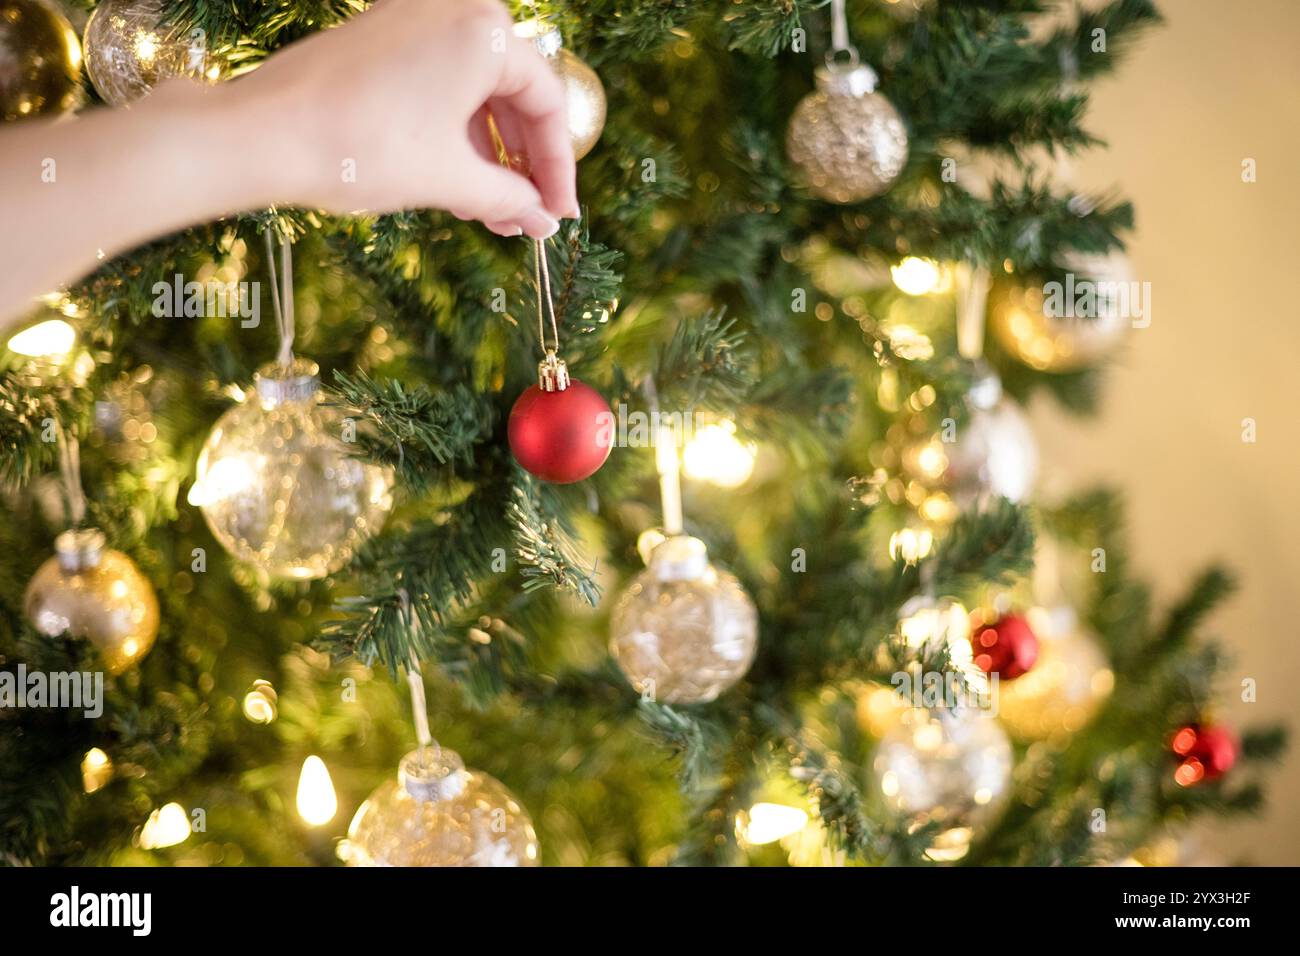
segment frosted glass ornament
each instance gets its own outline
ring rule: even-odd
[[[873,766],[876,783],[888,806],[915,828],[934,822],[940,826],[928,852],[936,860],[955,860],[965,855],[976,828],[996,817],[1010,789],[1013,758],[1010,742],[1001,725],[989,712],[961,706],[952,710],[911,709],[880,739]]]
[[[86,25],[83,42],[87,71],[96,90],[107,103],[119,106],[141,97],[162,81],[175,76],[185,76],[211,82],[220,76],[220,67],[207,50],[206,39],[201,29],[190,29],[179,23],[165,23],[165,3],[161,0],[101,0]]]
[[[382,783],[359,808],[349,827],[347,840],[339,852],[349,866],[451,867],[530,867],[540,865],[540,853],[536,833],[527,811],[501,782],[480,771],[467,770],[457,753],[432,747],[410,752],[402,760],[397,778]]]
[[[752,663],[757,649],[758,621],[755,606],[735,576],[710,564],[704,543],[697,538],[682,535],[666,538],[652,553],[648,568],[639,574],[620,596],[611,615],[611,653],[636,691],[666,703],[689,704],[709,702],[742,678]]]
[[[342,412],[321,402],[316,364],[299,359],[287,368],[269,364],[257,373],[255,393],[219,418],[199,455],[190,502],[199,506],[215,538],[238,559],[262,567],[273,577],[308,579],[322,577],[344,566],[364,540],[379,530],[392,506],[392,477],[390,471],[353,457],[357,449],[342,440],[353,431]]]

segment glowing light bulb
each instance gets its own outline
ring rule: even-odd
[[[742,829],[743,838],[751,845],[763,845],[772,843],[802,830],[809,820],[807,813],[801,809],[779,804],[761,802],[754,805],[738,822]]]
[[[184,809],[178,803],[170,803],[159,809],[154,810],[142,828],[139,839],[139,846],[144,849],[158,849],[176,845],[187,839],[191,831],[189,819]]]
[[[313,826],[321,826],[332,820],[337,811],[337,798],[328,769],[322,759],[314,754],[305,759],[300,775],[296,796],[297,811],[304,821]]]
[[[13,335],[7,342],[8,349],[23,356],[52,358],[68,354],[75,345],[76,333],[72,325],[61,319],[50,319],[31,326]]]
[[[107,754],[101,749],[96,747],[87,752],[81,764],[81,769],[83,777],[83,787],[85,794],[93,793],[107,784],[113,776],[113,765]]]
[[[742,442],[735,437],[736,427],[730,420],[704,426],[695,431],[683,452],[683,464],[686,474],[693,479],[705,481],[723,488],[738,488],[752,475],[756,454],[756,445]]]
[[[928,528],[914,528],[908,527],[895,532],[891,536],[889,543],[889,555],[892,560],[902,559],[908,564],[914,564],[931,553],[933,542],[933,534]]]
[[[931,260],[913,256],[909,256],[890,268],[891,278],[898,289],[908,295],[918,296],[933,293],[941,287],[943,277],[939,264]]]

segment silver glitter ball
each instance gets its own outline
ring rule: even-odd
[[[902,171],[908,157],[908,138],[905,125],[890,101],[875,91],[876,75],[866,65],[828,66],[817,72],[818,89],[803,98],[795,108],[787,133],[787,154],[810,190],[822,198],[839,203],[857,202],[884,192]]]

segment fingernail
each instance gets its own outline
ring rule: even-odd
[[[533,238],[542,239],[550,237],[558,231],[560,222],[539,208],[530,211],[523,216],[520,221],[524,232]]]
[[[523,230],[516,224],[485,224],[489,230],[497,235],[504,237],[516,237],[522,235]]]
[[[567,218],[574,220],[581,220],[581,208],[576,204],[572,206],[567,214]]]

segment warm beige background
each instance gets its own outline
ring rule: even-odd
[[[1111,145],[1082,159],[1077,178],[1088,188],[1118,187],[1136,203],[1138,226],[1130,251],[1137,278],[1152,282],[1152,326],[1134,331],[1110,378],[1100,419],[1080,422],[1041,402],[1032,409],[1050,489],[1113,481],[1127,494],[1133,558],[1166,604],[1204,563],[1221,558],[1239,573],[1242,588],[1210,623],[1237,657],[1225,683],[1223,717],[1236,724],[1282,719],[1300,733],[1300,517],[1295,486],[1300,473],[1300,314],[1296,293],[1300,278],[1300,54],[1300,4],[1292,0],[1167,0],[1159,5],[1168,22],[1133,49],[1118,73],[1096,87],[1088,125]],[[1300,865],[1300,817],[1290,803],[1300,790],[1300,736],[1279,771],[1269,778],[1269,807],[1258,820],[1203,828],[1202,848],[1219,861]],[[1234,687],[1247,675],[1258,681],[1258,703],[1244,705]],[[1243,444],[1241,422],[1249,416],[1258,422],[1258,443]],[[1241,182],[1241,162],[1246,156],[1257,160],[1257,183]]]

